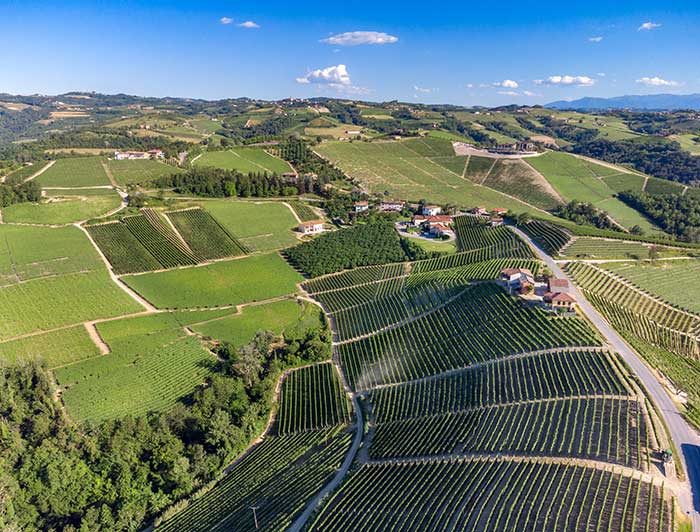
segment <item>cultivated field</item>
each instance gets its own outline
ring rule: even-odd
[[[479,186],[464,172],[468,157],[456,156],[450,142],[442,139],[428,137],[400,142],[383,142],[361,143],[333,142],[323,143],[315,148],[318,153],[361,182],[372,192],[383,193],[388,190],[391,196],[417,201],[423,198],[442,203],[453,203],[466,208],[482,205],[489,208],[502,207],[518,211],[537,211],[528,204],[484,186]],[[516,178],[509,172],[496,179],[500,187]],[[528,172],[524,179],[533,178],[530,167],[522,167]]]
[[[68,224],[91,219],[104,215],[118,208],[121,204],[121,199],[113,190],[109,195],[85,196],[77,196],[73,195],[53,201],[38,203],[22,203],[11,205],[1,210],[4,222],[42,224],[49,225]]]
[[[45,333],[38,334],[15,340],[0,342],[0,361],[11,363],[20,360],[39,359],[45,361],[47,365],[51,369],[98,355],[100,351],[91,339],[83,325],[76,326]]]
[[[115,179],[119,185],[124,186],[137,183],[144,184],[165,176],[169,176],[176,173],[181,173],[183,169],[154,160],[109,160],[106,164]]]
[[[80,157],[76,158],[70,158],[60,159],[50,168],[36,178],[39,184],[46,187],[56,186],[67,187],[75,187],[105,185],[110,185],[108,177],[102,165],[102,159],[99,157]]]
[[[268,251],[288,247],[298,242],[294,232],[298,224],[289,208],[280,202],[255,202],[243,201],[215,200],[200,203],[201,207],[212,214],[217,221],[230,233],[235,235],[245,247],[258,251]]]
[[[283,160],[273,156],[261,149],[257,148],[244,148],[236,147],[224,151],[206,152],[193,163],[197,166],[208,166],[238,171],[244,173],[255,173],[266,172],[272,174],[281,174],[293,171],[288,163]]]
[[[244,307],[241,313],[226,316],[192,326],[193,330],[201,335],[230,343],[238,347],[249,341],[258,330],[268,330],[277,335],[288,334],[295,336],[302,334],[306,329],[320,323],[320,311],[317,306],[288,299],[280,301]]]
[[[270,253],[190,268],[125,276],[123,280],[158,308],[174,308],[207,307],[234,305],[292,294],[296,291],[296,285],[302,278],[277,253]]]

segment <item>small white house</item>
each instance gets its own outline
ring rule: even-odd
[[[366,201],[358,201],[354,203],[354,211],[357,213],[365,212],[368,211],[369,207],[369,203]]]
[[[387,212],[400,212],[404,209],[405,202],[401,201],[382,201],[380,205],[380,210]]]
[[[441,207],[436,205],[425,205],[422,210],[422,214],[428,216],[434,216],[439,215],[442,211]]]
[[[320,219],[315,221],[302,222],[298,227],[298,230],[303,234],[316,234],[324,232],[324,223]]]

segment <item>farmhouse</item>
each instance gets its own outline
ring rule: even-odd
[[[381,201],[379,208],[380,210],[386,212],[399,212],[403,210],[405,202],[401,201]]]
[[[562,311],[560,310],[568,311],[572,310],[576,302],[575,298],[571,295],[566,293],[555,293],[547,292],[544,296],[544,300],[545,304],[550,306],[555,311]]]
[[[488,148],[488,151],[493,152],[491,153],[506,154],[531,153],[535,151],[535,147],[533,143],[529,142],[516,142],[518,143],[506,144],[497,144],[496,146]]]
[[[453,220],[452,216],[448,215],[436,215],[432,216],[420,215],[414,215],[412,222],[414,227],[418,227],[426,223],[435,223],[452,224]]]
[[[285,172],[287,173],[283,173],[281,177],[284,179],[291,181],[296,181],[298,178],[298,174],[295,172]]]
[[[491,211],[494,216],[502,216],[508,212],[508,209],[504,208],[495,208]]]
[[[485,206],[479,206],[478,207],[474,207],[470,212],[471,214],[480,215],[486,215],[488,212]]]
[[[455,234],[452,228],[448,225],[444,223],[436,222],[438,223],[429,223],[429,233],[436,237],[445,237],[443,236],[451,237]]]
[[[428,216],[434,216],[439,215],[442,211],[441,207],[436,205],[427,205],[422,208],[422,214]]]
[[[114,160],[134,160],[157,159],[163,159],[164,155],[163,151],[159,149],[154,149],[146,152],[140,151],[114,151]]]
[[[490,225],[493,227],[497,227],[503,225],[504,221],[505,220],[501,217],[492,217],[490,220]]]
[[[298,226],[298,230],[303,234],[316,234],[324,232],[324,225],[323,221],[319,220],[303,222]]]
[[[548,281],[548,288],[549,292],[554,293],[562,293],[571,294],[571,287],[569,281],[566,279],[550,278]]]
[[[524,290],[526,292],[531,290],[535,284],[535,280],[533,274],[529,269],[521,268],[508,268],[500,271],[498,279],[504,286],[510,292],[516,291],[521,292]]]
[[[356,201],[358,202],[354,202],[354,211],[355,213],[359,213],[368,211],[369,207],[369,205],[367,201]]]

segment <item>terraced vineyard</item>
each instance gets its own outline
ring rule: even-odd
[[[413,530],[483,530],[492,531],[553,530],[596,530],[673,531],[673,516],[669,498],[660,487],[626,474],[555,462],[453,459],[441,461],[366,464],[357,471],[318,516],[310,530],[317,531],[379,531],[407,526]]]
[[[246,248],[232,235],[227,231],[207,212],[199,208],[171,211],[166,214],[195,256],[201,260],[217,259],[242,255],[246,253]]]
[[[283,383],[281,392],[280,407],[277,417],[276,433],[280,435],[325,428],[335,425],[342,425],[350,422],[350,406],[337,374],[332,364],[324,363],[296,370],[289,373]]]
[[[552,256],[558,255],[561,250],[571,239],[571,235],[560,227],[537,220],[533,220],[519,227],[525,232],[543,249]]]
[[[565,256],[575,258],[602,259],[648,259],[651,245],[638,242],[619,240],[611,240],[588,237],[577,237],[576,240],[569,245],[565,251]],[[685,255],[684,251],[657,246],[659,257],[668,257],[672,256]]]
[[[525,307],[514,301],[493,284],[486,283],[473,286],[446,305],[417,319],[372,336],[340,345],[339,355],[351,386],[357,389],[369,388],[377,385],[413,379],[521,352],[572,345],[599,345],[595,334],[584,322],[577,319],[553,318],[536,309]]]
[[[525,257],[531,256],[523,242],[511,231],[506,226],[490,227],[487,222],[480,218],[473,216],[466,215],[453,218],[457,237],[457,246],[460,251],[466,251],[492,247],[500,249],[513,249],[522,250]]]
[[[255,506],[259,529],[267,530],[286,530],[303,509],[307,501],[330,480],[343,461],[351,443],[353,432],[349,429],[350,407],[335,370],[329,362],[291,371],[283,382],[275,430],[241,458],[224,478],[201,497],[192,501],[185,509],[155,528],[160,532],[204,532],[236,530],[252,530],[256,528],[251,507]]]

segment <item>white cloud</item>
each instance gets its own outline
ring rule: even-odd
[[[534,83],[538,85],[546,85],[569,86],[575,85],[580,86],[591,86],[595,84],[595,80],[587,76],[577,76],[565,75],[561,76],[557,75],[558,76],[550,76],[544,80],[535,80]]]
[[[505,88],[514,89],[519,87],[519,85],[516,81],[508,79],[505,79],[504,81],[492,83],[496,87],[500,87]]]
[[[498,94],[506,96],[516,97],[521,95],[518,92],[514,91],[498,91]]]
[[[676,81],[668,80],[663,79],[657,76],[653,77],[643,77],[635,81],[648,86],[655,87],[675,87],[680,85],[680,83]]]
[[[526,96],[530,97],[534,97],[541,96],[540,94],[527,90],[524,90],[523,93]]]
[[[649,21],[648,21],[639,26],[638,31],[643,31],[643,30],[647,31],[652,30],[658,28],[662,26],[662,24]]]
[[[347,32],[335,35],[320,41],[324,43],[342,46],[373,45],[379,45],[395,43],[398,41],[398,37],[381,32],[367,31],[354,31],[352,32]]]
[[[599,77],[605,77],[606,75],[606,73],[600,72],[599,71],[596,75]]]
[[[418,86],[414,86],[414,91],[418,93],[422,93],[427,94],[433,92],[434,89],[430,88],[423,88]]]
[[[474,88],[474,84],[472,83],[468,83],[466,86],[466,87],[472,89],[470,88]]]
[[[257,29],[261,27],[256,23],[252,21],[246,21],[237,25],[239,26],[239,27],[251,29]]]
[[[338,91],[350,94],[366,94],[370,92],[369,89],[352,85],[351,79],[347,67],[343,64],[337,65],[311,71],[304,76],[296,78],[296,82],[300,84],[314,84],[320,87],[329,87]]]
[[[598,43],[602,41],[603,41],[604,37],[600,36],[589,37],[589,42]]]
[[[234,19],[229,17],[224,17],[220,18],[220,23],[224,25],[227,25],[233,23]]]

